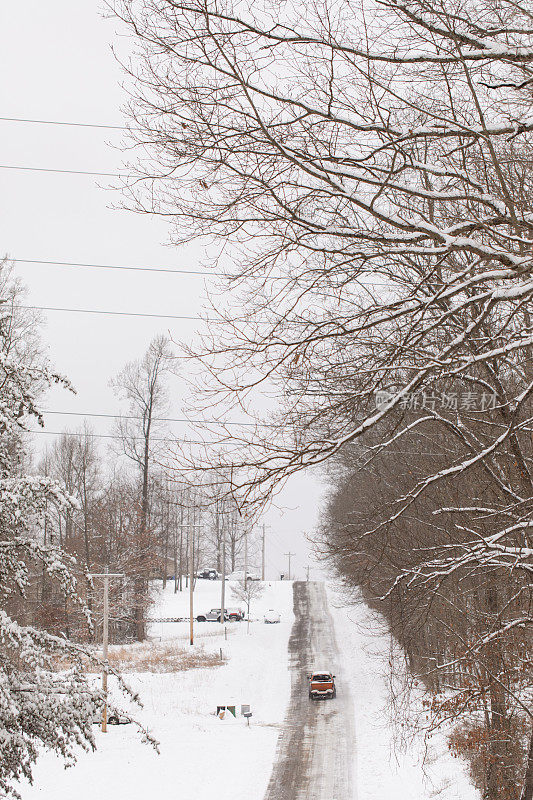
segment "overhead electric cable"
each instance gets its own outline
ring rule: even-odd
[[[132,312],[108,310],[96,309],[85,309],[65,307],[50,307],[20,304],[9,304],[6,310],[14,309],[74,313],[144,318],[155,318],[209,322],[216,324],[223,324],[229,321],[223,318],[218,318],[187,315],[177,315],[142,312]],[[253,324],[266,323],[269,321],[255,319]],[[247,318],[235,318],[232,322],[238,321],[245,322]],[[3,309],[0,302],[0,314]]]
[[[136,176],[125,175],[117,173],[76,170],[53,168],[46,168],[30,166],[14,165],[0,165],[0,169],[26,171],[32,171],[54,173],[74,174],[107,177],[128,178],[132,178]]]
[[[238,278],[239,276],[223,272],[217,272],[209,270],[182,270],[170,268],[154,267],[142,267],[127,265],[116,265],[92,263],[59,261],[55,260],[12,258],[7,258],[14,263],[29,264],[39,264],[53,266],[55,265],[60,266],[82,268],[108,269],[113,270],[138,271],[175,274],[186,274],[212,276],[231,278]],[[362,288],[378,286],[390,287],[391,283],[375,281],[370,281],[360,284]],[[264,276],[264,280],[291,280],[291,276],[275,275]]]
[[[95,417],[100,418],[126,419],[137,420],[144,419],[141,416],[117,414],[66,411],[48,410],[44,409],[41,413],[63,416]],[[212,420],[199,420],[195,419],[191,420],[186,418],[153,418],[152,422],[171,422],[195,424],[236,425],[255,426],[257,423],[247,422]]]
[[[105,434],[64,431],[53,431],[42,429],[37,429],[33,430],[27,430],[24,432],[31,434],[41,434],[57,436],[70,436],[95,438],[110,439],[121,439],[122,437],[117,434]],[[150,437],[150,442],[156,442],[194,444],[204,445],[209,444],[209,442],[198,440],[193,440],[174,437],[166,438]],[[146,437],[138,436],[128,436],[129,439],[144,441]]]
[[[91,432],[75,431],[52,431],[39,428],[32,430],[25,430],[24,432],[30,434],[40,434],[58,436],[69,436],[108,439],[121,439],[122,437],[118,434],[100,434]],[[185,444],[208,445],[218,446],[220,441],[195,440],[175,437],[151,437],[150,441],[176,444],[181,443]],[[425,455],[434,457],[450,455],[446,453],[438,453],[422,451],[395,451],[386,454],[391,455]],[[140,436],[128,436],[129,439],[144,441],[146,437]],[[278,538],[276,544],[282,548],[287,545]]]
[[[88,268],[118,270],[133,271],[176,274],[208,275],[213,275],[225,277],[230,277],[226,273],[218,272],[212,272],[208,270],[197,270],[179,269],[156,267],[143,267],[124,265],[118,265],[102,264],[79,262],[71,262],[50,260],[34,259],[10,258],[7,260],[17,263],[52,265],[64,266],[82,268]]]
[[[49,120],[11,117],[0,117],[0,121],[37,124],[44,124],[62,126],[97,128],[123,130],[138,130],[135,128],[126,126],[95,123],[84,123],[69,121]]]
[[[200,321],[206,319],[199,316],[162,314],[158,313],[136,312],[126,312],[109,310],[87,309],[60,307],[50,307],[27,305],[14,305],[13,308],[31,310],[59,312],[102,315],[133,317],[158,318],[168,319]],[[209,320],[213,322],[218,320]]]

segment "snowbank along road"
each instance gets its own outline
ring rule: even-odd
[[[323,583],[309,582],[295,582],[293,587],[295,620],[289,643],[290,666],[292,673],[291,697],[284,730],[279,740],[277,757],[264,800],[352,800],[353,796],[351,769],[355,744],[352,703],[347,683],[343,678],[332,618],[329,612]],[[308,696],[307,673],[317,669],[330,669],[336,676],[337,698],[329,700],[311,701]]]

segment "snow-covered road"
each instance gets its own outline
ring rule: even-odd
[[[330,585],[319,583],[294,583],[294,606],[295,620],[289,643],[292,683],[291,698],[283,732],[279,740],[277,758],[264,800],[443,800],[480,800],[468,778],[466,765],[451,756],[443,733],[436,733],[428,740],[416,723],[424,722],[423,694],[420,687],[403,706],[399,715],[391,701],[391,653],[396,647],[381,616],[371,611],[363,601],[348,602]],[[306,673],[314,669],[329,669],[337,675],[337,698],[329,701],[315,702],[308,700]],[[403,661],[394,661],[393,683],[401,684]]]
[[[353,728],[353,711],[348,681],[344,678],[336,641],[333,621],[329,611],[323,582],[294,582],[294,606],[295,620],[289,643],[289,651],[292,675],[292,692],[284,731],[280,739],[277,758],[266,795],[265,800],[352,800],[352,753],[355,743]],[[317,702],[309,700],[306,673],[317,669],[331,670],[336,676],[337,694],[336,699]]]

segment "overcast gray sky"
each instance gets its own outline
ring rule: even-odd
[[[15,259],[202,270],[202,246],[170,247],[167,226],[163,221],[111,208],[121,198],[108,188],[113,178],[42,171],[49,169],[115,173],[122,171],[121,132],[103,128],[91,128],[0,120],[1,155],[0,160],[0,253]],[[4,3],[0,12],[2,75],[0,90],[0,117],[112,125],[124,124],[120,109],[125,100],[120,69],[111,51],[111,46],[128,47],[115,22],[105,18],[97,0],[78,3],[71,0],[28,0],[24,3]],[[43,336],[54,366],[75,384],[77,395],[55,390],[46,400],[48,410],[114,415],[121,409],[107,382],[127,361],[140,357],[155,334],[169,331],[175,339],[193,337],[198,323],[192,321],[46,311]],[[28,303],[35,306],[192,316],[199,314],[208,281],[205,277],[16,262],[16,271],[29,288]],[[308,474],[293,478],[265,519],[269,526],[268,559],[271,575],[287,566],[282,553],[295,550],[296,573],[302,576],[308,557],[303,532],[313,530],[322,493],[320,480]],[[84,418],[47,414],[46,427],[49,432],[80,427]],[[180,417],[184,383],[178,381],[173,390],[172,416]],[[97,434],[110,434],[111,420],[91,416],[90,423]],[[187,434],[186,426],[174,425],[175,435]],[[40,434],[39,442],[53,439],[52,435]],[[36,169],[4,169],[8,166],[40,168]],[[102,451],[108,441],[101,439]]]

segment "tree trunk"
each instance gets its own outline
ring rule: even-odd
[[[165,518],[165,523],[163,545],[163,589],[167,588],[166,587],[167,581],[167,569],[169,537],[169,524],[168,505],[168,501],[167,504]]]
[[[485,796],[487,800],[498,800],[502,795],[504,789],[503,780],[505,773],[505,766],[508,760],[508,756],[506,744],[508,740],[507,727],[507,714],[505,690],[499,681],[495,679],[501,672],[502,663],[498,645],[495,641],[489,648],[487,655],[487,662],[489,671],[490,724],[489,753]],[[487,607],[490,615],[496,623],[499,610],[499,593],[496,587],[492,586],[487,589]]]
[[[174,586],[174,593],[176,593],[178,589],[178,534],[177,529],[178,528],[174,527],[173,536],[173,564]],[[174,518],[174,524],[176,521]]]
[[[183,582],[182,578],[183,574],[183,531],[184,517],[183,508],[181,508],[180,515],[180,527],[179,560],[179,589],[181,593],[183,586]]]
[[[520,800],[533,800],[533,728],[530,735],[528,755],[526,765],[526,770]]]
[[[190,547],[189,545],[190,529],[188,524],[187,528],[185,548],[185,588],[189,588],[189,578],[190,568],[189,564],[190,554]]]
[[[151,411],[149,411],[144,443],[144,459],[142,467],[142,486],[139,542],[138,575],[135,581],[135,616],[136,636],[139,641],[143,641],[146,637],[145,607],[148,585],[148,544],[147,537],[149,497],[150,430],[151,426]]]

